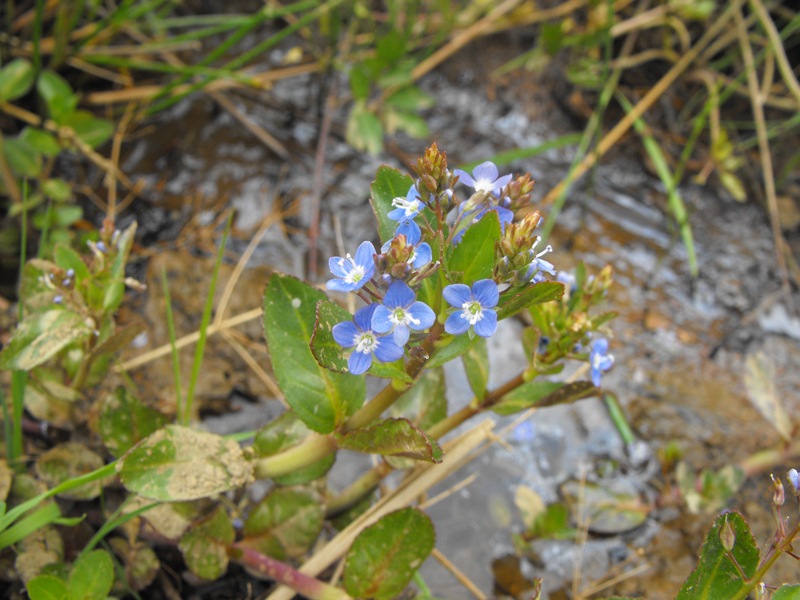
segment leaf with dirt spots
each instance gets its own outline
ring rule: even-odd
[[[40,478],[50,487],[54,487],[68,480],[94,471],[104,466],[104,461],[98,454],[81,444],[73,442],[69,442],[54,447],[40,455],[36,462],[36,471]],[[71,490],[60,493],[59,497],[77,500],[90,500],[99,496],[103,488],[103,481],[95,481]]]
[[[321,532],[325,513],[318,494],[309,489],[297,488],[278,488],[266,496],[251,512],[244,525],[244,539],[239,543],[261,553],[280,560],[297,557],[310,548]]]
[[[99,424],[99,432],[107,449],[115,456],[121,456],[134,445],[166,424],[167,418],[156,410],[146,406],[137,398],[131,394],[124,388],[120,387],[105,398]]]
[[[373,598],[377,600],[387,600],[397,597],[405,588],[413,576],[433,549],[435,542],[435,534],[433,526],[428,516],[415,508],[404,508],[385,515],[379,521],[362,531],[355,540],[347,553],[344,574],[344,584],[348,594],[358,598]]]
[[[216,580],[224,574],[228,566],[228,546],[234,542],[235,533],[229,517],[222,506],[218,506],[214,512],[184,535],[179,544],[180,549],[188,567],[195,575],[207,580]]]
[[[10,341],[0,354],[0,368],[29,371],[47,361],[70,344],[86,339],[94,330],[94,323],[82,315],[65,309],[58,308],[31,315],[19,324]]]
[[[117,465],[117,471],[124,485],[129,489],[146,498],[164,501],[191,500],[210,496],[243,486],[253,480],[253,466],[245,457],[240,446],[235,442],[213,434],[175,425],[169,425],[144,439],[121,458]]]
[[[441,462],[443,454],[441,447],[432,439],[406,419],[402,418],[391,418],[380,422],[368,428],[353,430],[336,438],[340,448],[359,452],[377,454],[388,456],[397,456],[436,463]]]

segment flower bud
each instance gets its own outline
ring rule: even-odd
[[[781,482],[780,478],[775,478],[774,476],[770,475],[773,485],[773,503],[777,508],[783,505],[785,501],[785,495],[783,483]]]
[[[800,497],[800,475],[796,469],[792,468],[787,474],[787,478],[789,482],[792,487],[792,491],[795,497]]]

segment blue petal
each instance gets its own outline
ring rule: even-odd
[[[448,316],[445,322],[445,331],[453,335],[458,335],[466,332],[471,327],[468,319],[462,317],[464,311],[458,311]]]
[[[420,227],[412,220],[407,220],[400,223],[400,224],[395,231],[395,236],[403,234],[406,237],[407,243],[411,243],[407,241],[413,239],[419,240],[421,233]]]
[[[510,182],[512,178],[512,173],[499,178],[495,182],[495,192],[499,192],[500,189],[505,186]]]
[[[472,293],[475,298],[483,308],[490,308],[496,306],[499,300],[499,293],[497,284],[492,279],[484,279],[475,282],[472,287]]]
[[[407,245],[416,245],[420,241],[421,233],[419,226],[416,226],[416,223],[412,221],[415,227],[409,226],[404,233],[406,240]]]
[[[370,278],[374,272],[375,267],[373,257],[376,253],[373,244],[369,240],[361,243],[356,252],[355,257],[355,263],[364,268],[368,274],[367,278]]]
[[[420,268],[432,261],[432,251],[430,245],[424,242],[415,247],[413,264],[414,268]]]
[[[462,308],[463,304],[472,300],[472,294],[468,285],[462,284],[452,284],[445,287],[443,291],[443,297],[450,305],[458,308]]]
[[[399,359],[404,355],[404,351],[402,347],[394,342],[394,340],[390,337],[383,337],[378,340],[377,346],[374,351],[377,359],[382,362],[393,362]]]
[[[326,284],[326,289],[333,291],[348,292],[358,290],[364,283],[365,279],[358,283],[352,283],[348,282],[343,279],[331,279]]]
[[[459,177],[459,182],[474,188],[475,182],[472,176],[464,171],[459,169],[455,169],[453,173]]]
[[[484,310],[481,319],[475,323],[474,329],[476,334],[485,338],[489,337],[494,334],[497,328],[497,315],[495,311],[491,310]]]
[[[372,363],[372,353],[366,353],[355,351],[351,353],[348,359],[348,367],[351,374],[358,375],[365,373],[370,367]]]
[[[398,280],[393,283],[389,288],[384,298],[384,306],[391,308],[406,307],[412,304],[415,299],[415,295],[413,291],[408,285],[403,282]]]
[[[355,339],[358,334],[358,331],[355,324],[351,321],[335,324],[332,329],[332,334],[336,342],[344,348],[348,348],[355,345]]]
[[[362,332],[371,331],[372,320],[373,314],[379,305],[374,303],[363,307],[355,312],[354,317],[355,326]]]
[[[390,319],[391,311],[382,305],[378,305],[373,314],[371,324],[372,330],[378,333],[388,333],[394,325]]]
[[[480,164],[473,169],[473,175],[476,180],[485,179],[494,182],[497,180],[499,174],[496,165],[490,161],[487,161]]]
[[[419,324],[409,323],[409,327],[419,332],[432,326],[436,319],[435,314],[431,308],[423,302],[417,301],[412,304],[407,310],[407,313],[414,319],[419,321]]]
[[[609,355],[604,355],[606,356],[601,357],[596,361],[595,365],[599,370],[603,371],[607,371],[612,368],[614,364],[614,360],[613,356]]]
[[[408,340],[410,336],[410,330],[408,326],[402,324],[398,324],[395,328],[393,333],[392,338],[395,343],[400,346],[404,346]]]
[[[389,212],[386,216],[391,220],[398,221],[402,221],[407,219],[405,209],[401,208],[396,208]]]
[[[393,238],[385,242],[381,247],[381,253],[385,253],[388,252],[391,246],[391,243],[394,238]]]
[[[329,260],[329,268],[331,272],[335,277],[342,278],[346,277],[349,273],[351,269],[351,265],[349,261],[341,257],[331,257]]]
[[[498,214],[499,219],[501,224],[504,225],[512,222],[514,217],[514,212],[506,208],[499,206],[492,207]]]
[[[605,338],[597,338],[592,343],[592,350],[591,348],[592,353],[602,354],[606,354],[608,351],[608,340]]]

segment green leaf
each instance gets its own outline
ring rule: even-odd
[[[561,491],[564,496],[580,515],[575,520],[580,523],[586,523],[590,532],[602,535],[622,534],[638,527],[646,521],[651,508],[635,493],[617,489],[612,485],[607,485],[602,482],[569,481],[561,487]]]
[[[405,418],[390,418],[364,429],[357,429],[337,437],[337,441],[340,448],[366,453],[371,453],[390,456],[398,456],[435,463],[441,462],[443,452],[438,444]]]
[[[179,546],[188,567],[194,574],[203,579],[214,580],[224,575],[229,563],[227,548],[235,540],[235,533],[233,527],[224,507],[220,505],[212,514],[196,525],[182,537]]]
[[[571,402],[594,395],[597,390],[591,382],[577,382],[566,384],[560,382],[540,381],[533,381],[527,382],[503,396],[502,400],[492,407],[493,411],[501,415],[509,415],[529,408],[533,406],[544,407]]]
[[[38,575],[29,581],[27,585],[27,591],[31,600],[69,600],[67,583],[58,577],[51,575]]]
[[[477,337],[471,338],[467,335],[463,335],[455,336],[445,335],[435,343],[435,350],[425,367],[430,368],[441,366],[467,352],[477,341]]]
[[[79,220],[83,217],[83,211],[82,207],[70,204],[53,206],[50,210],[40,212],[34,215],[33,222],[35,227],[40,229],[51,228],[65,229]],[[52,237],[55,232],[50,232]]]
[[[60,124],[65,116],[73,112],[77,106],[78,96],[73,93],[71,88],[67,82],[63,78],[53,71],[45,70],[40,73],[37,83],[37,90],[45,102],[49,114],[53,120]]]
[[[41,173],[42,163],[42,159],[41,155],[34,147],[24,140],[19,138],[9,138],[4,141],[4,153],[10,167],[17,174],[25,177],[36,178]]]
[[[383,148],[383,128],[380,121],[377,116],[370,112],[365,103],[364,101],[356,102],[351,110],[347,125],[346,134],[346,139],[356,150],[369,152],[368,153],[376,156]]]
[[[404,86],[389,96],[384,100],[385,105],[390,106],[404,112],[415,111],[431,107],[435,104],[434,98],[415,86]]]
[[[398,222],[388,219],[388,213],[393,210],[392,200],[398,197],[405,198],[411,186],[414,182],[411,177],[394,168],[382,164],[378,170],[370,188],[370,202],[377,221],[379,236],[382,244],[392,239]]]
[[[296,488],[277,488],[266,496],[250,513],[244,525],[244,538],[240,543],[259,552],[280,560],[298,557],[311,547],[321,532],[324,519],[324,512],[320,497],[310,489]]]
[[[119,387],[114,392],[107,395],[103,403],[99,424],[99,432],[106,447],[113,456],[119,457],[134,445],[166,424],[167,420],[166,416],[154,409],[146,406],[136,397],[131,394],[123,387]]]
[[[62,149],[57,140],[52,134],[44,130],[31,127],[25,127],[19,135],[19,139],[23,140],[39,153],[50,158],[57,156]]]
[[[48,179],[43,182],[41,188],[45,196],[57,202],[66,202],[72,197],[72,189],[70,184],[62,179],[55,178],[57,179]]]
[[[366,386],[364,378],[333,372],[320,366],[313,354],[310,345],[316,321],[316,307],[318,302],[328,299],[324,293],[292,277],[273,273],[264,292],[264,327],[274,374],[286,400],[301,420],[313,430],[322,433],[329,433],[360,407],[366,397]]]
[[[395,64],[399,59],[403,57],[406,51],[406,40],[400,31],[393,29],[378,37],[376,44],[376,55],[381,66],[389,66]]]
[[[782,586],[772,594],[772,600],[800,600],[800,585],[789,585],[787,584]]]
[[[110,271],[110,280],[106,288],[102,306],[105,313],[112,312],[118,308],[121,303],[124,296],[125,288],[124,278],[126,265],[132,248],[137,227],[137,223],[133,222],[125,231],[121,233],[116,243],[117,248]]]
[[[69,579],[69,600],[105,600],[114,582],[114,568],[112,560],[105,550],[95,550],[80,557],[73,565]]]
[[[710,600],[733,597],[747,585],[733,561],[733,557],[746,578],[752,578],[757,568],[759,560],[759,551],[749,527],[742,515],[734,511],[717,516],[706,537],[700,555],[698,565],[686,581],[677,596],[677,600]],[[735,537],[733,546],[730,552],[725,551],[720,535],[724,526],[732,528]]]
[[[481,338],[474,342],[461,357],[463,362],[470,388],[477,398],[482,399],[485,397],[489,378],[489,361],[487,345],[485,338]]]
[[[547,302],[562,299],[564,292],[564,284],[557,282],[544,281],[526,287],[520,291],[512,294],[501,295],[497,310],[498,320],[506,319],[516,314],[524,308]]]
[[[425,370],[415,384],[406,392],[397,401],[391,408],[391,414],[395,417],[406,417],[424,432],[447,416],[447,403],[444,373],[442,367]]]
[[[293,411],[287,411],[263,427],[257,432],[254,442],[254,446],[257,456],[261,457],[270,456],[297,444],[309,434],[310,430],[296,415]],[[336,453],[332,453],[318,461],[284,476],[274,478],[274,481],[280,485],[296,485],[315,480],[327,473],[335,461]]]
[[[32,64],[26,59],[22,58],[16,58],[0,69],[0,102],[10,102],[26,94],[30,89],[33,84],[35,77],[35,71]]]
[[[429,129],[425,120],[421,117],[415,114],[398,110],[387,110],[384,115],[387,130],[390,134],[396,131],[403,131],[413,138],[423,138],[429,136]]]
[[[95,117],[92,113],[82,110],[75,110],[63,116],[59,125],[71,127],[79,139],[92,148],[96,148],[111,138],[114,132],[114,124],[110,121]]]
[[[478,280],[491,278],[494,269],[495,247],[501,236],[501,230],[497,211],[488,211],[478,222],[471,225],[466,229],[460,242],[453,250],[447,264],[448,271],[453,281],[471,285]]]
[[[68,310],[60,309],[53,309],[42,313],[30,315],[19,325],[8,344],[0,354],[0,369],[15,369],[28,371],[50,359],[66,346],[87,338],[94,331],[94,324],[83,316]]]
[[[377,600],[388,600],[399,596],[434,547],[435,533],[430,519],[422,512],[413,508],[405,508],[390,513],[381,518],[378,522],[362,531],[353,543],[347,554],[344,572],[344,587],[350,595],[357,598],[373,598]]]
[[[117,472],[126,488],[146,498],[164,501],[191,500],[210,496],[243,486],[253,479],[253,466],[245,457],[239,445],[220,436],[175,425],[168,426],[152,434],[133,447],[117,464]]]

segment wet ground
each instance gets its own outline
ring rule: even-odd
[[[700,277],[690,277],[686,252],[668,218],[662,187],[643,165],[635,140],[630,140],[572,192],[551,241],[556,269],[567,270],[582,260],[595,270],[610,262],[616,277],[608,305],[621,316],[610,324],[616,366],[604,379],[604,387],[617,394],[640,442],[625,446],[599,399],[542,411],[507,435],[507,446],[494,446],[447,482],[447,486],[478,472],[475,482],[429,510],[437,525],[437,547],[488,596],[493,594],[492,561],[514,553],[511,534],[520,527],[513,496],[521,484],[534,490],[547,502],[556,502],[583,481],[611,485],[653,507],[644,523],[629,531],[590,533],[584,541],[535,541],[516,575],[544,577],[547,598],[564,598],[636,567],[642,571],[601,593],[643,594],[652,599],[672,598],[694,565],[696,553],[713,515],[690,515],[683,508],[661,505],[663,483],[655,456],[669,441],[677,441],[692,466],[718,468],[776,444],[778,436],[749,401],[742,381],[746,357],[762,352],[775,367],[777,391],[791,417],[800,416],[800,325],[781,290],[767,217],[756,204],[738,204],[717,191],[687,184],[683,189],[697,243]],[[146,248],[159,248],[146,267],[151,293],[140,299],[139,313],[153,328],[143,350],[166,342],[158,278],[162,265],[168,270],[180,335],[198,327],[213,248],[207,226],[222,205],[240,210],[229,255],[235,260],[264,216],[296,199],[307,203],[312,180],[318,128],[319,76],[306,75],[280,82],[263,94],[230,94],[239,108],[285,144],[292,158],[282,161],[206,97],[184,103],[158,119],[148,134],[127,149],[121,168],[135,179],[148,179],[146,198],[134,206]],[[369,184],[379,163],[405,168],[434,139],[453,165],[487,158],[511,148],[531,147],[577,129],[556,76],[518,72],[495,81],[492,70],[525,49],[522,41],[488,40],[466,49],[420,83],[437,101],[424,115],[431,128],[430,139],[389,138],[388,151],[377,158],[358,154],[343,142],[345,109],[336,110],[327,149],[321,210],[320,259],[337,253],[336,225],[351,252],[358,241],[375,237],[373,218],[367,203]],[[210,420],[217,430],[251,429],[280,410],[269,391],[227,341],[212,338],[201,388],[207,414],[237,408],[239,412]],[[227,314],[232,316],[257,307],[266,275],[272,268],[323,282],[327,273],[305,273],[307,212],[267,231],[238,287]],[[771,534],[768,477],[763,472],[751,478],[730,504],[752,519],[758,540]],[[511,164],[505,171],[531,172],[537,182],[534,197],[541,197],[564,176],[572,158],[569,148]],[[512,343],[522,325],[511,322],[493,339],[492,382],[502,383],[522,361]],[[474,597],[435,561],[429,560],[422,573],[436,596],[453,600]],[[157,367],[134,373],[139,383],[167,407],[172,375],[167,363],[162,374]],[[244,326],[238,341],[264,362],[257,319]],[[453,406],[470,398],[457,368],[447,376]],[[796,563],[783,560],[775,571],[775,583],[796,577]],[[284,54],[277,49],[268,60],[279,65]]]

